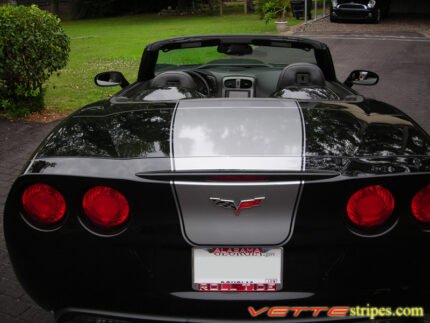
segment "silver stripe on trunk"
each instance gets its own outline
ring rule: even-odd
[[[174,116],[172,143],[172,150],[174,158],[174,171],[209,169],[215,170],[224,169],[259,170],[301,170],[302,164],[302,126],[300,113],[296,102],[291,100],[266,100],[258,99],[236,100],[209,100],[192,100],[180,102]]]
[[[303,120],[297,102],[291,100],[251,99],[227,100],[217,99],[209,100],[198,100],[180,101],[174,117],[171,140],[172,148],[172,171],[229,170],[301,171],[303,169],[304,133]],[[172,183],[172,189],[180,215],[182,231],[186,240],[192,245],[205,246],[276,246],[285,244],[290,239],[302,185],[300,181],[279,182],[189,182],[177,181]],[[251,201],[257,197],[265,197],[258,207],[244,208],[238,216],[233,208],[220,207],[221,203],[213,203],[214,198],[228,201],[236,206],[245,201]]]

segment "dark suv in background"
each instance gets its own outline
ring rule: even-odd
[[[388,16],[390,9],[390,4],[391,0],[331,0],[330,20],[333,22],[344,20],[349,20],[370,21],[375,23],[379,23],[382,17]]]

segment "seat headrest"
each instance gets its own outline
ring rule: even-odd
[[[190,75],[182,71],[166,71],[156,76],[151,82],[151,87],[155,88],[172,87],[177,87],[190,89],[194,90],[197,89],[197,85],[193,79]]]
[[[280,90],[286,87],[291,86],[325,86],[325,79],[324,75],[322,71],[317,65],[309,63],[294,63],[285,67],[280,74],[277,86],[277,90]]]

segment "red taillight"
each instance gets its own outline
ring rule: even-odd
[[[129,213],[129,205],[127,200],[123,194],[112,188],[104,186],[96,186],[85,193],[83,200],[83,208],[85,213],[90,221],[97,226],[109,229],[117,227],[123,224],[127,220]]]
[[[428,185],[417,193],[415,195],[412,200],[411,206],[412,212],[412,213],[417,220],[424,223],[429,224],[430,224],[430,185]]]
[[[33,184],[26,188],[22,196],[22,202],[24,211],[27,217],[33,222],[44,225],[49,225],[57,223],[64,217],[66,210],[66,205],[64,197],[54,188],[46,184]]]
[[[395,201],[391,192],[387,189],[379,185],[375,185],[366,187],[354,193],[350,198],[347,205],[347,213],[349,218],[355,225],[366,228],[373,228],[382,224],[390,218],[394,210]]]

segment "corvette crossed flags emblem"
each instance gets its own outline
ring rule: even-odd
[[[210,200],[217,206],[234,209],[235,211],[236,217],[240,215],[241,210],[246,209],[252,208],[258,206],[260,206],[265,199],[265,197],[257,197],[252,199],[242,200],[237,205],[234,200],[228,200],[219,198],[211,197],[210,196]]]

